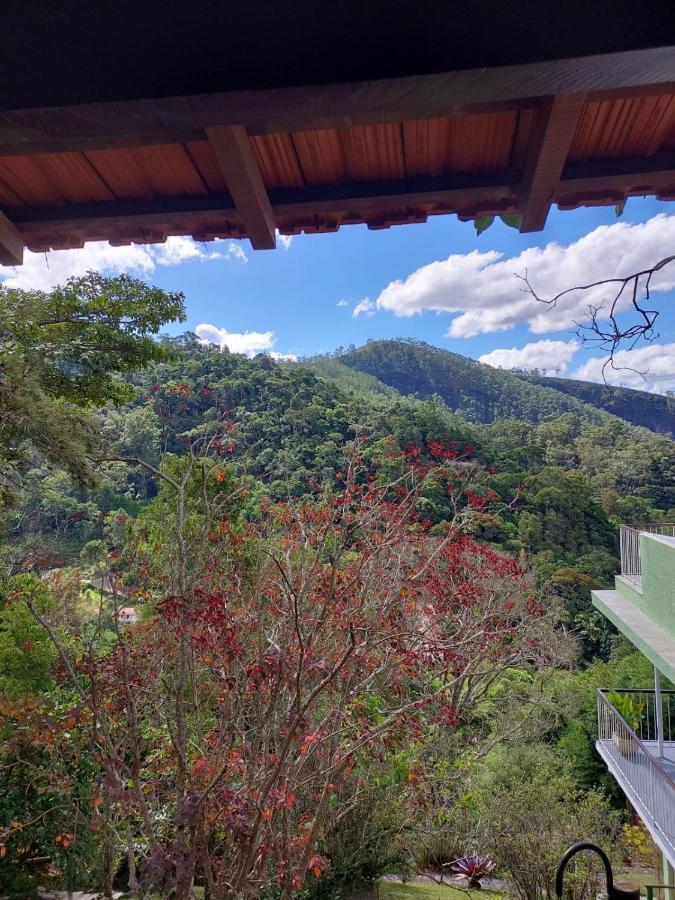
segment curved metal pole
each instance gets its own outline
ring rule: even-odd
[[[571,858],[581,851],[588,850],[595,852],[601,859],[605,868],[608,900],[639,900],[640,895],[639,890],[625,890],[614,887],[612,868],[607,854],[597,845],[588,841],[580,841],[573,844],[561,858],[557,868],[555,888],[557,900],[562,900],[563,894],[563,879],[565,870]]]

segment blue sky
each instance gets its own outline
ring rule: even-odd
[[[255,333],[262,348],[302,357],[374,338],[415,337],[471,357],[506,366],[517,364],[598,379],[600,353],[574,343],[574,319],[582,314],[588,300],[572,297],[564,309],[549,312],[524,296],[514,272],[527,270],[539,291],[546,295],[581,281],[629,272],[675,251],[675,204],[633,197],[619,220],[612,206],[564,212],[552,209],[544,232],[522,235],[498,221],[478,238],[471,223],[461,223],[453,216],[435,216],[425,223],[369,232],[364,226],[348,226],[333,234],[296,236],[273,251],[252,251],[247,241],[196,245],[187,239],[175,238],[163,247],[112,248],[93,243],[80,250],[30,256],[22,269],[0,269],[0,280],[17,286],[44,287],[89,268],[135,273],[165,288],[185,292],[188,317],[187,325],[168,328],[171,332],[211,325],[204,333],[250,353],[257,349],[256,340],[246,341],[245,334]],[[654,298],[661,312],[657,345],[637,351],[630,359],[645,376],[640,385],[627,373],[612,376],[614,381],[663,391],[675,387],[675,264],[672,273],[663,276]]]
[[[475,358],[497,347],[523,344],[533,339],[525,323],[505,333],[482,334],[471,338],[444,338],[450,317],[430,310],[404,319],[383,311],[369,317],[352,315],[353,306],[366,297],[375,298],[392,281],[405,278],[418,268],[453,254],[497,250],[511,257],[532,246],[542,247],[551,241],[568,244],[600,225],[612,225],[618,221],[613,207],[561,212],[553,208],[543,233],[522,234],[498,221],[478,238],[472,223],[459,222],[454,216],[435,216],[425,223],[369,232],[364,226],[348,226],[333,234],[296,236],[288,250],[252,252],[247,248],[248,263],[207,266],[198,261],[156,273],[158,284],[186,291],[190,329],[202,322],[212,322],[232,332],[274,330],[277,350],[305,356],[373,338],[406,336],[415,337]],[[631,200],[621,220],[638,223],[666,210],[675,215],[675,204],[648,200]],[[663,338],[675,339],[675,305],[663,302],[661,329]],[[555,338],[570,339],[569,329],[550,329]],[[514,276],[514,295],[521,289]],[[338,301],[346,299],[350,305],[338,307]]]

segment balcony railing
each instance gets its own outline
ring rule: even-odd
[[[621,575],[626,579],[641,587],[642,575],[639,544],[639,533],[645,533],[675,537],[675,523],[644,523],[646,524],[620,525],[620,541]]]
[[[649,747],[659,741],[659,723],[662,731],[661,738],[665,745],[675,744],[675,690],[660,689],[660,710],[657,711],[658,696],[653,688],[643,689],[615,689],[610,692],[603,689],[602,694],[613,693],[628,697],[633,700],[636,708],[641,708],[640,718],[635,731],[637,738]]]
[[[598,749],[613,774],[655,838],[670,858],[675,858],[675,745],[672,741],[675,728],[675,692],[662,691],[663,707],[663,743],[665,755],[657,759],[659,749],[656,699],[653,691],[620,691],[645,705],[637,730],[631,728],[607,698],[607,692],[600,690],[598,694]]]

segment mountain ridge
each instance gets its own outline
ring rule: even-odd
[[[311,357],[300,362],[328,380],[333,380],[358,393],[386,394],[391,389],[404,396],[412,395],[423,399],[438,395],[450,409],[463,414],[470,421],[486,425],[504,418],[518,418],[533,422],[572,412],[595,424],[602,424],[609,416],[669,437],[675,435],[675,399],[637,390],[496,368],[442,348],[411,339],[372,340],[359,347],[323,356]],[[363,381],[348,375],[347,371],[361,374]]]
[[[675,430],[675,397],[662,395],[627,387],[609,385],[575,379],[513,372],[531,383],[542,385],[576,397],[584,402],[658,433],[674,435]],[[621,413],[624,407],[631,404],[638,404],[633,410],[633,418]],[[670,422],[669,430],[664,430],[664,425]]]

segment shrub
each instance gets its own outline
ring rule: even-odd
[[[611,856],[616,847],[617,815],[611,811],[605,797],[598,791],[581,791],[554,753],[543,744],[510,749],[494,755],[491,767],[477,793],[475,821],[482,823],[484,846],[500,867],[506,869],[516,894],[523,900],[535,900],[553,896],[556,867],[561,856],[574,841],[585,838],[600,844]],[[595,860],[585,853],[568,871],[565,882],[569,897],[581,900],[591,895],[598,871]]]

